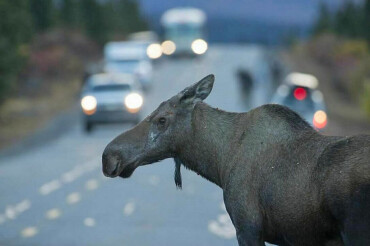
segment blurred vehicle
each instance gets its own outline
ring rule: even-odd
[[[147,47],[146,51],[147,55],[150,59],[155,60],[161,57],[162,55],[162,49],[160,44],[158,35],[155,32],[151,31],[141,31],[143,32],[138,32],[132,33],[128,36],[128,40],[133,41],[137,41],[146,42],[148,46]]]
[[[320,130],[326,127],[327,123],[327,117],[323,95],[321,91],[317,90],[318,84],[317,78],[312,75],[308,74],[298,73],[290,73],[285,79],[284,83],[280,86],[278,88],[274,96],[273,95],[272,103],[275,103],[287,106],[298,113],[317,129]]]
[[[90,132],[94,124],[100,123],[121,122],[130,122],[137,123],[141,120],[139,115],[143,102],[143,97],[141,92],[137,85],[135,76],[123,74],[97,74],[89,77],[85,85],[81,94],[81,106],[83,114],[83,122],[85,131]]]
[[[109,73],[116,73],[135,74],[138,78],[143,87],[143,88],[147,89],[151,85],[152,81],[152,69],[153,71],[151,60],[147,54],[147,49],[151,42],[137,41],[122,41],[120,42],[110,42],[105,45],[104,50],[104,61],[105,63],[103,71]]]
[[[164,37],[165,41],[161,45],[163,54],[167,55],[180,54],[192,54],[201,55],[205,53],[208,49],[208,45],[205,39],[205,32],[204,30],[206,22],[206,14],[202,10],[194,8],[175,8],[166,11],[162,16],[161,21],[164,31]]]

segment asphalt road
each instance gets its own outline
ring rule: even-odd
[[[101,170],[101,154],[107,143],[116,136],[130,127],[129,125],[110,125],[98,126],[90,136],[82,132],[81,124],[74,124],[71,129],[42,145],[14,155],[0,158],[0,245],[52,246],[87,245],[138,245],[142,246],[185,245],[237,245],[234,228],[224,208],[221,189],[191,172],[183,170],[183,190],[177,190],[173,180],[174,164],[172,160],[166,160],[156,164],[138,168],[130,179],[111,179],[103,176]],[[211,72],[216,75],[216,82],[212,93],[206,102],[213,106],[232,111],[244,111],[249,107],[264,103],[269,100],[270,77],[262,49],[252,46],[211,46],[206,56],[195,59],[166,59],[155,65],[153,88],[146,95],[143,116],[147,115],[163,101]],[[259,82],[249,106],[245,104],[236,80],[235,71],[239,66],[248,67]]]

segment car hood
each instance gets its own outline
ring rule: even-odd
[[[94,96],[96,99],[98,104],[112,104],[123,103],[126,96],[132,92],[128,91],[110,91],[108,92],[99,92],[87,93],[83,96],[89,95]]]

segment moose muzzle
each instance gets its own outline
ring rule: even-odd
[[[103,153],[102,158],[102,169],[105,176],[110,177],[115,177],[119,176],[125,178],[130,177],[133,172],[138,166],[140,163],[141,159],[148,133],[148,123],[143,122],[130,130],[122,134],[110,142],[106,147]]]
[[[119,152],[112,150],[111,146],[109,144],[105,149],[102,156],[102,167],[104,175],[108,177],[115,177],[119,175],[122,170],[122,159],[120,156]]]

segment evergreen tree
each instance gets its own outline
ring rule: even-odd
[[[363,19],[362,6],[357,6],[352,2],[346,2],[346,3],[336,14],[334,18],[335,20],[335,31],[340,35],[350,37],[360,37],[362,32]]]
[[[30,8],[31,14],[33,18],[33,24],[37,31],[44,31],[51,27],[55,24],[55,7],[53,3],[53,0],[29,0],[30,4]]]
[[[60,5],[59,17],[60,21],[64,27],[70,28],[74,29],[78,27],[82,27],[79,24],[79,13],[80,13],[79,9],[78,0],[61,0]]]
[[[321,2],[320,4],[319,15],[318,19],[315,24],[314,27],[314,32],[315,34],[332,31],[332,24],[331,15],[325,3]]]
[[[11,1],[0,1],[0,14],[1,18],[0,25],[0,95],[0,102],[4,99],[10,88],[15,84],[17,76],[24,63],[25,57],[26,44],[28,43],[32,35],[31,17],[29,11],[28,0],[13,0]]]
[[[146,24],[140,16],[140,14],[137,3],[131,0],[118,0],[117,3],[118,7],[117,9],[119,10],[120,14],[121,23],[123,23],[125,32],[127,33],[131,33],[137,31],[145,30],[147,28]]]
[[[347,1],[344,5],[333,14],[330,13],[327,8],[323,3],[320,6],[320,13],[318,19],[313,28],[315,34],[326,32],[333,32],[341,36],[353,38],[365,38],[370,41],[370,0],[366,0],[362,3],[355,3],[351,1]]]
[[[137,3],[133,1],[129,0],[116,0],[114,1],[106,1],[104,5],[104,14],[106,22],[107,30],[107,37],[110,39],[123,38],[129,33],[137,31],[146,30],[146,23],[141,19]]]
[[[107,32],[109,27],[106,23],[105,17],[108,17],[105,14],[101,4],[96,0],[80,0],[80,8],[82,20],[86,33],[92,38],[100,43],[104,43],[107,39]]]
[[[364,4],[364,14],[363,31],[363,36],[365,37],[369,44],[370,46],[370,0],[366,0],[366,2]]]

